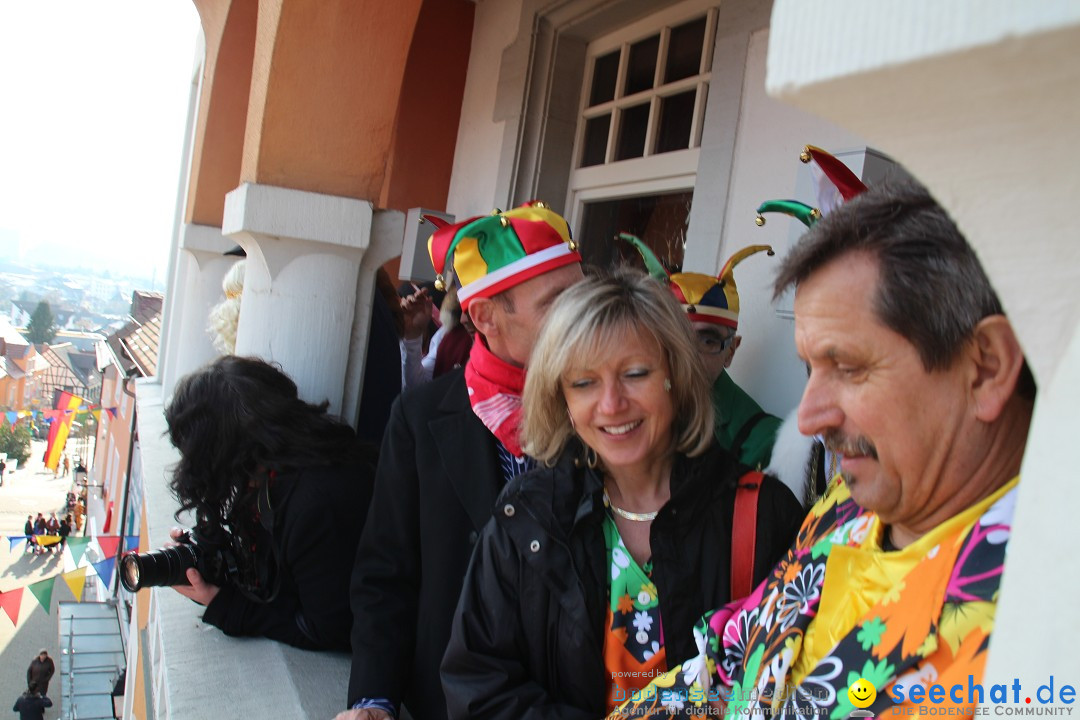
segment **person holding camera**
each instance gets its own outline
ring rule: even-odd
[[[181,454],[170,485],[181,506],[176,515],[193,510],[196,523],[190,537],[174,529],[173,538],[182,544],[157,552],[187,558],[184,578],[142,577],[141,570],[154,574],[162,565],[149,559],[153,552],[121,565],[125,585],[172,584],[177,591],[207,608],[202,620],[233,636],[262,636],[307,649],[348,650],[352,619],[348,596],[353,557],[371,496],[376,451],[358,439],[352,427],[326,414],[327,402],[315,406],[300,399],[295,383],[277,368],[257,358],[226,356],[181,379],[165,412],[170,440]]]
[[[40,692],[36,682],[30,681],[27,689],[16,701],[13,707],[13,712],[18,712],[21,720],[44,720],[44,710],[53,706],[52,700]]]

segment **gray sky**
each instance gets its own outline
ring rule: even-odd
[[[175,207],[184,130],[199,20],[191,0],[0,0],[0,259],[15,259],[83,269],[94,275],[106,269],[150,278],[156,267],[158,286],[163,285]]]

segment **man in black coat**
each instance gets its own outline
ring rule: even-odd
[[[52,701],[42,693],[38,692],[38,688],[35,682],[31,681],[28,685],[28,689],[17,699],[13,707],[13,712],[20,712],[20,720],[44,720],[44,710],[53,706]]]
[[[534,465],[520,450],[516,431],[525,366],[547,309],[558,294],[582,278],[579,256],[565,220],[540,203],[438,229],[431,242],[433,263],[440,274],[451,256],[462,286],[458,296],[479,334],[466,367],[401,395],[393,406],[382,445],[373,498],[356,557],[352,588],[352,668],[347,709],[338,720],[379,720],[397,715],[403,703],[415,720],[442,720],[447,712],[438,669],[450,636],[450,627],[473,546],[490,517],[494,501],[507,480]]]
[[[48,686],[51,679],[55,672],[55,665],[53,660],[48,654],[47,650],[43,648],[39,653],[31,662],[27,670],[27,680],[28,684],[33,683],[42,695],[47,695]]]

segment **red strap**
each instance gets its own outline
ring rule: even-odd
[[[756,545],[757,506],[763,475],[760,471],[750,471],[741,477],[737,487],[733,515],[731,553],[731,600],[747,597],[753,589],[753,573]]]

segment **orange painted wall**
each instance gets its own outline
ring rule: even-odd
[[[377,200],[383,185],[408,52],[420,10],[420,0],[262,0],[259,5],[258,24],[241,180],[341,196]]]
[[[117,411],[115,417],[110,417],[108,412],[103,410],[98,429],[93,468],[94,477],[103,483],[105,500],[117,503],[114,507],[114,517],[117,522],[121,511],[119,503],[122,498],[121,490],[126,477],[128,457],[131,437],[131,415],[134,409],[134,402],[122,390],[116,392],[117,384],[123,384],[115,365],[110,365],[106,370],[103,378],[101,402],[102,408],[111,407],[116,403]]]
[[[378,206],[402,210],[414,207],[445,209],[451,176],[470,50],[475,4],[466,0],[424,0],[413,38],[405,70],[404,89],[397,108],[392,148],[385,179],[380,193]]]
[[[238,186],[244,142],[258,10],[258,0],[193,0],[199,13],[206,42],[206,52],[194,138],[185,222],[219,227],[222,223],[226,194]]]

